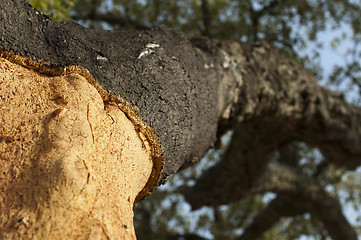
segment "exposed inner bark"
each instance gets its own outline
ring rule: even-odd
[[[0,7],[0,45],[5,50],[24,57],[41,59],[50,68],[62,68],[68,66],[81,66],[88,69],[102,88],[124,99],[131,104],[132,108],[141,119],[155,131],[163,150],[165,163],[163,171],[160,175],[160,182],[164,183],[183,166],[187,166],[201,159],[215,140],[217,127],[217,114],[215,110],[218,99],[217,93],[218,79],[206,77],[202,64],[192,46],[182,33],[166,29],[156,29],[144,31],[102,31],[85,28],[73,22],[58,23],[33,8],[23,0],[2,0]]]
[[[17,105],[4,106],[6,119],[14,119],[1,135],[1,143],[8,151],[1,152],[3,160],[6,152],[13,159],[22,159],[2,167],[15,181],[4,183],[9,192],[10,199],[3,201],[17,211],[3,213],[13,217],[6,229],[24,228],[28,225],[45,224],[45,231],[57,233],[57,228],[51,230],[44,218],[53,219],[52,210],[70,217],[68,222],[75,222],[76,215],[71,215],[72,209],[82,209],[88,214],[78,213],[85,226],[98,226],[100,208],[105,206],[98,196],[111,194],[109,181],[118,178],[102,178],[102,185],[87,175],[98,174],[116,169],[113,165],[104,171],[91,164],[92,154],[113,154],[108,149],[122,147],[109,144],[110,136],[122,133],[113,123],[124,117],[116,106],[121,107],[134,125],[137,138],[149,141],[153,168],[140,200],[158,184],[166,182],[170,176],[200,159],[214,142],[216,138],[229,129],[234,130],[231,144],[221,162],[212,168],[200,178],[195,186],[185,191],[185,196],[194,208],[209,205],[215,206],[228,203],[258,192],[262,180],[278,172],[267,164],[273,151],[295,140],[303,141],[321,150],[327,161],[353,169],[361,164],[361,109],[346,102],[341,95],[319,86],[314,76],[292,60],[279,56],[277,49],[264,43],[243,43],[227,41],[212,41],[206,38],[193,39],[191,44],[181,33],[166,29],[127,32],[90,30],[73,23],[57,23],[30,7],[24,0],[3,0],[0,6],[0,48],[27,58],[23,65],[28,66],[31,58],[41,59],[41,64],[34,67],[41,72],[48,74],[48,70],[65,74],[62,86],[72,86],[60,93],[65,95],[42,97],[43,91],[33,90],[21,82],[12,87],[22,86],[15,102],[25,105],[22,109],[40,108],[45,115],[33,111],[17,110]],[[305,205],[330,200],[320,187],[316,199],[298,201],[293,213],[308,211],[319,216],[332,236],[354,239],[355,234],[344,221],[340,208],[333,200],[324,205],[333,209],[334,219],[341,219],[341,225],[327,218],[323,207],[321,213]],[[299,181],[290,181],[286,192],[276,180],[270,189],[265,189],[268,185],[262,185],[264,191],[271,190],[279,193],[284,203],[300,194],[313,195],[305,189],[291,190]],[[50,209],[49,201],[71,194],[73,201],[85,202],[97,195],[94,205],[84,210],[83,204],[61,205]],[[50,164],[45,161],[47,156],[57,156],[58,152],[51,151],[53,145],[68,149],[56,164]],[[21,137],[25,132],[19,119],[32,116],[40,121],[31,120],[34,131],[28,132],[29,138]],[[104,211],[113,217],[117,211],[110,210],[126,198],[115,200],[110,197]],[[71,157],[80,155],[90,160],[74,166],[69,163]],[[32,176],[39,176],[32,193],[25,188],[33,183],[30,177],[24,177],[23,169]],[[114,100],[117,106],[109,105],[96,107],[91,104],[96,98],[108,102]],[[89,94],[78,90],[74,82],[94,88]],[[67,67],[76,65],[84,67],[90,72],[65,71]],[[69,100],[81,95],[85,102],[78,105]],[[97,121],[108,123],[103,130],[96,132]],[[22,139],[40,139],[31,145],[20,143]],[[80,110],[78,118],[71,114],[70,107]],[[279,201],[270,205],[270,213],[279,207]],[[69,134],[77,135],[79,145],[75,145]],[[4,96],[10,96],[14,92],[2,89]],[[80,168],[84,170],[83,177],[76,177]],[[165,170],[161,173],[163,156],[165,160]],[[106,228],[102,228],[104,235],[112,231]],[[122,99],[129,101],[134,108],[130,108]],[[295,178],[303,179],[288,168]],[[74,190],[57,187],[70,185]],[[138,115],[146,122],[135,121]],[[23,196],[39,196],[46,196],[38,199]],[[288,203],[285,212],[294,205]],[[18,145],[20,150],[8,149]],[[165,155],[157,147],[159,142]],[[19,75],[10,82],[24,77]],[[65,124],[64,119],[68,119],[72,123]],[[57,82],[61,77],[47,82]],[[54,136],[54,142],[46,141]],[[69,225],[69,234],[74,234]],[[122,158],[124,153],[115,155]]]
[[[0,138],[1,173],[0,192],[0,224],[3,228],[0,232],[1,239],[110,239],[114,238],[135,239],[132,209],[137,196],[147,182],[153,167],[150,144],[142,134],[137,132],[133,124],[117,105],[105,104],[97,90],[81,75],[74,73],[53,77],[46,76],[0,58]]]

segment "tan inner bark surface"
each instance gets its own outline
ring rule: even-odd
[[[136,132],[132,123],[116,105],[105,104],[97,91],[82,75],[74,73],[56,77],[50,77],[0,58],[0,215],[0,239],[136,239],[133,224],[133,206],[135,198],[147,182],[153,167],[150,146],[141,133]]]

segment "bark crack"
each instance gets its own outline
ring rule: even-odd
[[[90,112],[89,107],[89,103],[87,106],[87,120],[91,131],[93,144],[95,143],[95,140],[93,130],[92,125],[89,119],[89,110]]]

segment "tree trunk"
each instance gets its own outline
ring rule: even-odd
[[[107,239],[111,238],[130,239],[135,238],[132,210],[135,199],[149,178],[152,168],[152,163],[150,146],[142,134],[135,131],[133,124],[117,106],[104,103],[98,92],[83,76],[73,73],[52,77],[43,75],[1,58],[0,66],[1,126],[1,181],[0,221],[2,228],[0,233],[1,239]]]
[[[229,41],[212,41],[206,38],[187,40],[181,33],[166,29],[127,32],[90,30],[73,23],[56,23],[21,0],[1,0],[0,9],[1,86],[0,91],[1,110],[0,123],[1,188],[0,217],[2,238],[62,239],[67,238],[131,239],[135,237],[132,221],[132,206],[146,196],[159,184],[164,183],[176,172],[198,161],[226,130],[235,129],[232,144],[227,153],[227,158],[201,178],[193,189],[185,189],[185,196],[195,209],[203,205],[217,205],[234,201],[252,192],[267,171],[268,156],[276,149],[294,140],[301,140],[320,148],[330,161],[352,168],[361,165],[361,110],[345,102],[340,95],[319,86],[313,76],[293,61],[279,56],[278,51],[264,43],[243,44]]]

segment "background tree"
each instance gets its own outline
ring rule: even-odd
[[[241,41],[265,41],[279,48],[281,53],[296,60],[312,71],[321,82],[345,94],[348,100],[360,105],[361,84],[359,59],[361,55],[359,46],[361,29],[358,21],[361,4],[357,1],[289,1],[285,0],[253,1],[164,1],[160,0],[146,1],[127,1],[79,0],[75,1],[32,1],[33,5],[58,20],[70,18],[88,27],[111,29],[146,29],[159,26],[165,26],[183,31],[190,37],[205,36],[216,39],[225,39]],[[137,206],[135,216],[138,239],[200,239],[205,238],[232,239],[245,233],[240,239],[254,239],[264,233],[261,239],[297,239],[305,235],[318,239],[326,239],[328,234],[324,227],[326,220],[316,214],[312,208],[297,202],[297,195],[304,190],[274,189],[275,195],[265,194],[272,191],[272,187],[262,189],[262,180],[259,188],[247,193],[244,197],[232,200],[226,206],[224,202],[197,203],[190,201],[194,209],[206,205],[213,205],[198,211],[192,218],[185,216],[189,214],[189,208],[180,193],[184,193],[189,201],[193,192],[183,186],[192,186],[207,168],[220,162],[225,157],[232,153],[232,143],[237,141],[237,129],[219,133],[223,138],[198,165],[177,175],[165,186],[153,193],[148,199]],[[353,228],[361,235],[360,199],[361,191],[359,170],[351,171],[342,166],[337,166],[330,162],[317,150],[301,142],[296,142],[277,150],[268,166],[270,176],[276,172],[282,181],[296,184],[294,179],[303,179],[303,182],[312,183],[325,195],[325,199],[336,199],[345,207],[354,211]],[[336,50],[346,41],[348,48],[342,48],[344,62],[334,66],[331,74],[326,74],[320,66],[320,53],[325,43],[317,37],[324,31],[333,31],[337,34],[329,41]],[[294,177],[281,175],[289,171]],[[265,176],[264,182],[273,182]]]

